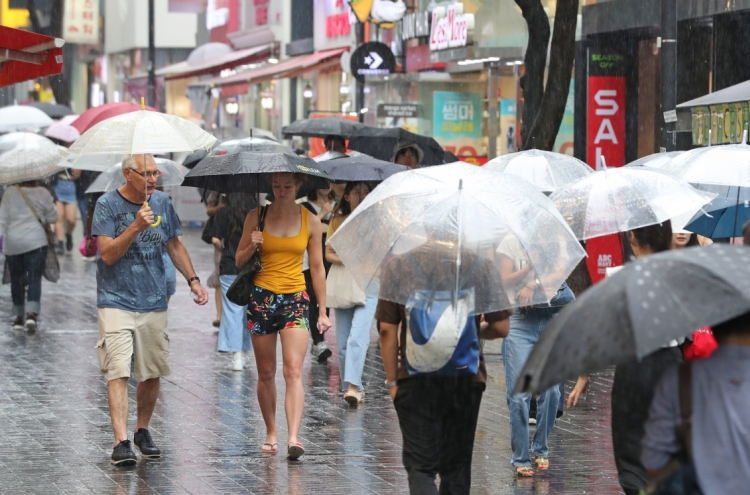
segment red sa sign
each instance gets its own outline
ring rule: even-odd
[[[587,151],[587,163],[596,170],[600,170],[602,166],[602,156],[607,167],[617,167],[625,165],[625,77],[590,76],[588,80]]]

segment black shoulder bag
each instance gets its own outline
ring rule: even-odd
[[[245,267],[240,272],[235,280],[227,291],[226,296],[231,302],[240,306],[244,306],[248,304],[254,287],[254,282],[255,274],[262,269],[260,253],[257,248]],[[264,228],[264,224],[268,206],[264,206],[259,214],[258,230],[262,232]]]

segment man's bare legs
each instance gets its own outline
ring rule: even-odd
[[[266,438],[265,442],[269,444],[277,443],[278,437],[275,420],[277,392],[275,383],[276,365],[276,351],[277,333],[267,335],[252,335],[252,344],[255,357],[258,374],[258,378],[257,395],[259,404],[267,430]]]
[[[127,430],[128,408],[128,378],[124,377],[108,381],[108,398],[111,418],[115,439],[115,445],[128,438]],[[159,377],[139,383],[137,390],[137,405],[138,417],[136,430],[143,428],[147,429],[154,410],[160,387]]]

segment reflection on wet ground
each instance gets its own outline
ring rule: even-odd
[[[172,375],[162,380],[161,394],[150,429],[165,458],[158,461],[141,461],[133,468],[113,468],[109,462],[113,441],[107,403],[106,385],[99,370],[96,353],[95,266],[74,253],[61,257],[62,277],[56,285],[44,282],[40,330],[35,337],[11,330],[10,286],[0,287],[0,421],[5,427],[0,440],[0,493],[288,493],[293,494],[406,493],[406,477],[401,462],[399,427],[387,392],[374,331],[365,369],[367,397],[363,407],[351,410],[341,398],[335,355],[325,366],[307,360],[304,373],[307,396],[301,438],[308,452],[298,463],[288,463],[282,455],[261,455],[265,429],[255,398],[256,376],[252,359],[244,372],[228,371],[229,358],[215,352],[217,335],[213,326],[214,308],[195,306],[180,278],[170,309]],[[619,493],[611,447],[609,396],[612,373],[597,375],[583,404],[560,419],[550,441],[550,470],[530,479],[516,480],[510,461],[510,435],[503,370],[498,343],[490,343],[486,349],[490,379],[482,404],[474,453],[472,494],[508,494]],[[186,231],[185,241],[202,281],[212,272],[212,248],[200,241],[200,231]],[[280,445],[285,445],[285,421],[282,416],[284,380],[278,368]],[[134,382],[131,382],[131,430],[135,426]],[[327,338],[333,349],[334,331]]]

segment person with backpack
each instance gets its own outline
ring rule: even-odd
[[[227,295],[229,288],[236,279],[240,271],[236,265],[235,254],[238,248],[243,231],[244,222],[249,213],[257,207],[257,202],[253,193],[229,193],[226,197],[226,206],[218,210],[214,218],[211,235],[214,247],[221,251],[221,256],[219,268],[222,299],[222,309],[217,347],[220,353],[232,353],[232,361],[229,368],[234,371],[243,371],[246,360],[246,352],[252,349],[250,334],[247,330],[247,305],[239,306],[230,301]]]
[[[462,290],[456,304],[469,311],[459,340],[451,346],[439,347],[414,344],[423,341],[426,335],[430,342],[437,331],[436,323],[451,306],[451,289],[455,287],[455,264],[435,263],[435,259],[450,259],[456,256],[455,248],[448,243],[432,240],[411,251],[393,258],[382,268],[381,288],[413,283],[414,280],[434,280],[434,285],[415,291],[406,305],[380,298],[376,310],[386,382],[397,413],[403,441],[403,462],[411,494],[470,494],[471,470],[474,439],[482,395],[486,387],[487,371],[479,345],[479,339],[491,340],[508,336],[510,311],[498,311],[482,315],[474,315]],[[463,252],[460,275],[465,289],[498,286],[485,280],[497,272],[489,259],[478,260],[476,253]],[[501,304],[506,294],[497,290],[473,291],[475,307]],[[455,325],[441,325],[440,334],[457,335]],[[440,476],[439,492],[435,482],[436,474]]]
[[[372,296],[365,296],[355,283],[334,283],[333,280],[344,281],[336,276],[352,278],[331,245],[326,245],[325,258],[334,265],[327,280],[329,307],[334,308],[335,314],[337,349],[341,381],[345,401],[353,407],[363,403],[365,395],[362,379],[366,356],[370,341],[370,332],[378,299]],[[370,185],[365,182],[350,182],[346,184],[342,199],[328,227],[327,238],[330,238],[348,217],[366,197],[370,191]]]
[[[719,347],[709,358],[672,366],[664,372],[656,387],[645,425],[640,458],[652,481],[646,493],[696,495],[703,494],[733,494],[746,493],[750,484],[750,395],[750,312],[714,326],[713,332]],[[679,486],[680,491],[669,491],[670,486]]]
[[[521,309],[510,318],[510,335],[503,341],[502,352],[506,378],[506,399],[510,413],[512,457],[511,461],[518,477],[531,477],[534,473],[529,446],[529,422],[530,394],[512,394],[516,382],[525,363],[539,338],[554,315],[576,298],[565,282],[548,305],[531,305],[535,291],[541,290],[541,282],[535,278],[534,271],[540,268],[523,247],[517,237],[508,234],[496,249],[500,257],[500,271],[506,284],[515,297],[515,303]],[[558,385],[542,392],[537,399],[536,426],[532,447],[535,458],[534,463],[537,469],[544,470],[549,469],[548,446],[548,438],[554,428],[561,393]]]

